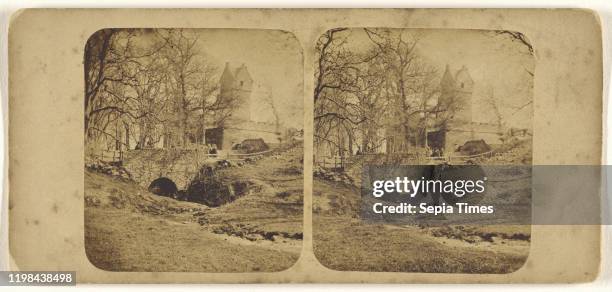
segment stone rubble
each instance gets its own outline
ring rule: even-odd
[[[107,162],[99,160],[92,160],[85,163],[85,167],[89,170],[100,173],[105,174],[126,180],[133,180],[132,176],[120,163],[114,162]]]
[[[354,185],[354,180],[349,176],[346,173],[337,171],[330,170],[317,166],[315,166],[313,172],[314,177],[316,177],[321,179],[330,181],[343,183],[349,185]]]

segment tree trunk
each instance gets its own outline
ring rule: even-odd
[[[130,136],[129,125],[126,123],[124,123],[125,133],[125,144],[126,150],[129,150],[130,148]]]

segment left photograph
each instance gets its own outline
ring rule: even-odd
[[[290,268],[298,259],[302,248],[303,226],[303,55],[301,46],[291,33],[278,30],[234,29],[116,29],[97,30],[85,44],[84,67],[84,122],[85,248],[88,259],[95,266],[106,271],[197,272],[275,272]]]

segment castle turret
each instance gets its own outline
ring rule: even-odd
[[[474,86],[474,82],[466,66],[462,66],[455,74],[451,73],[450,65],[446,65],[446,68],[441,80],[440,89],[441,93],[438,101],[442,108],[444,108],[449,118],[442,129],[444,133],[444,138],[439,139],[438,147],[443,146],[445,153],[451,153],[466,141],[474,139],[473,116],[473,106],[472,95]]]
[[[440,84],[441,88],[441,99],[445,99],[452,98],[452,94],[453,96],[455,92],[455,81],[453,75],[451,74],[449,65],[447,64]]]
[[[251,120],[251,96],[253,84],[253,80],[250,75],[245,64],[243,64],[237,68],[233,68],[229,62],[226,62],[225,67],[220,80],[220,98],[234,100],[235,107],[228,122],[233,123],[237,123]]]
[[[473,104],[472,97],[474,82],[472,79],[466,66],[462,66],[460,70],[456,72],[455,77],[455,87],[456,101],[460,104],[460,108],[455,114],[455,121],[470,124],[473,122]]]

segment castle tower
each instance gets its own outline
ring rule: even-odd
[[[475,138],[473,119],[473,106],[472,95],[474,86],[474,82],[466,66],[462,66],[458,71],[453,74],[447,64],[446,68],[441,80],[440,87],[441,94],[438,102],[447,110],[450,118],[447,122],[443,130],[443,138],[437,138],[439,146],[443,145],[444,153],[452,153],[459,146],[466,142]]]
[[[237,68],[233,68],[229,62],[226,62],[225,67],[220,80],[220,98],[225,99],[235,99],[236,106],[229,119],[229,123],[238,123],[251,121],[251,96],[253,84],[253,80],[250,75],[245,64],[243,64]]]
[[[473,120],[473,109],[472,95],[474,86],[474,82],[472,79],[466,66],[464,66],[454,74],[452,74],[449,65],[447,65],[441,81],[440,86],[441,93],[439,101],[450,113],[452,117],[451,122],[456,126],[462,126],[471,124]]]
[[[440,100],[443,102],[445,102],[453,97],[455,93],[455,80],[452,73],[450,71],[450,67],[447,63],[440,85],[441,89],[441,93]]]
[[[460,70],[456,72],[455,77],[455,89],[457,100],[461,104],[461,108],[456,112],[455,117],[455,121],[470,124],[473,122],[473,104],[472,97],[474,82],[470,75],[468,70],[466,66],[462,66]]]

